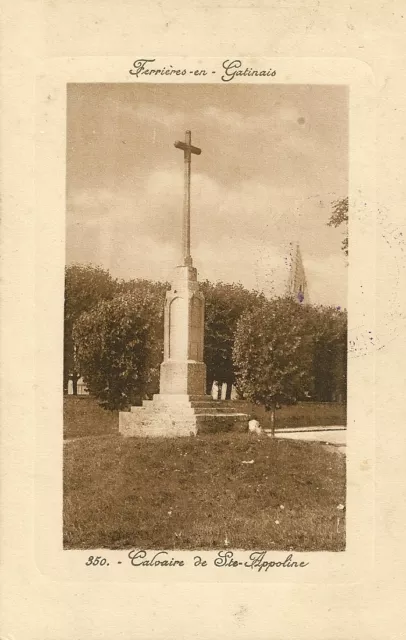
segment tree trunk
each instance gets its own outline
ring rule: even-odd
[[[73,395],[78,395],[77,390],[77,383],[80,376],[75,372],[74,371],[72,375],[73,391]]]
[[[226,384],[226,392],[225,399],[227,400],[231,400],[232,388],[232,383],[228,382]]]
[[[213,380],[206,379],[206,393],[207,395],[211,395],[213,384]]]
[[[271,407],[270,411],[271,429],[271,433],[272,437],[275,437],[275,432],[276,412],[276,406],[274,403]]]

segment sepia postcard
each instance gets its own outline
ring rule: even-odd
[[[248,638],[401,638],[402,544],[394,497],[401,502],[402,437],[398,412],[404,370],[401,357],[404,332],[404,223],[397,217],[399,198],[392,190],[403,159],[397,136],[390,159],[381,147],[380,128],[383,117],[381,71],[359,56],[328,52],[245,53],[193,46],[168,48],[137,42],[131,51],[124,25],[129,5],[76,14],[66,2],[44,4],[45,33],[36,30],[35,59],[27,63],[32,93],[18,102],[23,59],[10,65],[8,101],[1,115],[14,135],[5,137],[4,160],[2,391],[2,570],[4,577],[0,638]],[[156,43],[159,33],[175,44],[179,28],[168,18],[158,30],[140,7],[141,21]],[[112,15],[111,42],[100,43],[104,15]],[[237,15],[242,37],[245,7],[222,8]],[[196,9],[210,26],[205,5]],[[400,134],[395,115],[389,125]],[[358,20],[348,17],[349,33]]]

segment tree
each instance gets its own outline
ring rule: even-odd
[[[348,209],[349,205],[348,201],[348,197],[333,202],[333,211],[327,226],[337,227],[343,224],[345,225],[345,236],[342,242],[342,249],[346,256],[348,256]]]
[[[226,382],[227,386],[226,400],[230,398],[232,386],[235,381],[233,358],[232,354],[235,334],[240,316],[248,309],[252,309],[262,297],[257,291],[249,291],[240,284],[226,284],[222,282],[212,283],[206,280],[199,285],[205,297],[205,336],[204,359],[207,369],[207,393],[210,393],[214,380],[220,385]]]
[[[308,331],[313,337],[313,377],[314,381],[313,396],[318,400],[325,402],[333,401],[338,398],[345,401],[347,381],[346,375],[347,365],[347,312],[333,307],[317,306],[308,308]]]
[[[163,307],[164,307],[166,291],[170,288],[170,284],[167,282],[160,282],[139,278],[137,279],[131,279],[127,281],[121,280],[117,282],[116,291],[118,293],[125,293],[141,291],[141,292],[146,291],[150,294],[160,299]]]
[[[145,395],[157,392],[159,379],[159,366],[162,360],[163,350],[163,310],[162,297],[153,284],[146,281],[139,282],[132,291],[121,293],[110,300],[102,301],[88,313],[82,314],[75,326],[74,339],[77,346],[76,356],[86,384],[91,394],[97,397],[104,407],[110,409],[122,409],[139,402]]]
[[[74,394],[77,394],[77,380],[81,376],[75,364],[75,343],[73,337],[74,326],[81,314],[90,310],[102,300],[111,299],[115,293],[116,282],[108,272],[97,266],[73,264],[66,267],[65,272],[64,328],[64,390],[67,391],[69,377],[72,376]]]
[[[289,298],[278,298],[270,301],[264,299],[254,310],[246,311],[239,320],[234,343],[233,356],[238,390],[251,402],[264,405],[266,410],[271,412],[271,423],[273,432],[275,425],[275,412],[277,404],[293,400],[310,389],[312,381],[312,339],[306,330],[306,316],[303,307]]]

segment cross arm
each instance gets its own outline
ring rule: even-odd
[[[184,151],[184,152],[189,151],[189,152],[198,155],[202,154],[201,153],[201,149],[192,145],[189,145],[184,142],[180,141],[176,141],[174,144],[175,147]]]

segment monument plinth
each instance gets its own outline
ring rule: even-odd
[[[204,295],[199,291],[197,279],[197,271],[191,266],[179,266],[176,270],[172,285],[166,296],[164,315],[164,360],[161,365],[160,376],[160,394],[173,394],[204,395],[206,382],[206,367],[203,361],[204,335]]]
[[[232,401],[216,401],[206,394],[206,367],[203,361],[204,345],[204,297],[199,288],[197,277],[197,271],[194,267],[190,251],[190,180],[191,154],[200,155],[201,150],[191,145],[191,132],[187,131],[184,143],[177,141],[174,146],[184,151],[185,169],[185,180],[182,237],[182,255],[181,264],[175,268],[170,290],[166,294],[164,317],[164,358],[160,370],[160,393],[155,395],[152,401],[144,401],[142,407],[132,407],[130,412],[119,412],[119,430],[123,436],[161,436],[170,437],[195,435],[199,432],[209,432],[236,429],[243,430],[247,428],[248,416],[243,410],[243,403]]]

